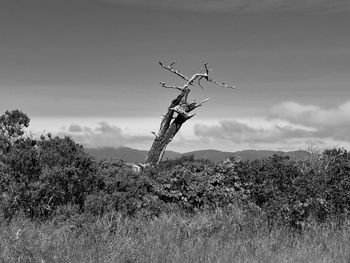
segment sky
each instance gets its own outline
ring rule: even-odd
[[[50,133],[60,136],[69,135],[86,147],[125,146],[141,149],[149,149],[154,138],[151,132],[158,131],[161,117],[178,91],[160,87],[159,82],[163,81],[170,85],[184,85],[182,80],[159,66],[158,61],[169,64],[176,60],[175,67],[188,77],[198,72],[206,61],[213,70],[211,74],[214,79],[237,86],[235,90],[223,89],[206,83],[204,89],[194,85],[189,96],[199,101],[209,97],[210,101],[196,110],[197,115],[185,123],[167,149],[183,152],[204,149],[231,151],[247,149],[293,150],[313,148],[350,147],[350,11],[350,1],[344,0],[110,0],[1,0],[0,17],[0,115],[7,110],[20,109],[32,119],[27,132],[32,136]]]

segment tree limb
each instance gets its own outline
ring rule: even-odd
[[[187,81],[189,80],[189,78],[181,73],[177,70],[176,71],[173,67],[176,62],[176,61],[172,63],[168,66],[159,61],[159,64],[165,69],[166,69],[182,78],[183,79]]]
[[[210,99],[208,98],[202,101],[203,102],[198,103],[195,101],[192,102],[185,105],[186,111],[186,112],[190,112],[195,109],[201,106]]]
[[[218,82],[211,77],[210,78],[209,73],[213,70],[209,68],[208,67],[208,63],[204,63],[204,69],[200,70],[205,72],[203,72],[194,74],[191,78],[188,77],[184,75],[177,70],[176,71],[173,67],[176,62],[176,61],[170,64],[171,65],[166,65],[159,61],[159,64],[165,69],[177,75],[183,79],[187,81],[188,82],[182,86],[184,87],[174,86],[169,86],[164,83],[166,82],[161,82],[160,85],[165,88],[169,88],[176,89],[181,91],[190,87],[188,86],[193,86],[195,81],[197,80],[198,85],[203,89],[204,88],[200,81],[204,78],[209,82],[210,82],[220,87],[233,89],[235,88],[234,86],[230,86],[226,83],[225,82],[221,83]]]
[[[208,77],[208,82],[210,82],[220,87],[232,89],[235,89],[235,86],[230,86],[226,83],[225,82],[221,83],[219,83],[210,77]]]
[[[211,98],[207,98],[198,104],[197,103],[197,107],[201,106]]]
[[[183,89],[181,87],[177,86],[169,86],[164,83],[166,82],[160,82],[161,87],[166,88],[176,89],[182,91]]]

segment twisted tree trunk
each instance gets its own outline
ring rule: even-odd
[[[172,140],[184,123],[195,115],[189,113],[198,107],[203,105],[209,98],[204,100],[200,103],[195,102],[197,101],[188,102],[188,95],[190,91],[190,86],[193,86],[197,82],[199,86],[203,88],[200,82],[203,78],[207,81],[215,84],[221,87],[230,88],[235,88],[224,83],[218,83],[209,76],[210,69],[208,69],[207,64],[204,64],[205,68],[199,73],[195,74],[190,78],[182,74],[173,68],[174,63],[167,66],[159,62],[162,67],[177,75],[186,81],[186,84],[181,87],[179,86],[169,86],[162,82],[160,83],[162,87],[176,89],[180,91],[180,93],[171,103],[166,114],[163,116],[158,134],[152,133],[155,135],[155,139],[145,161],[146,164],[156,164],[161,161],[167,146]]]

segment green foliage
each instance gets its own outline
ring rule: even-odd
[[[164,169],[162,164],[151,171],[144,171],[151,177],[155,179],[154,192],[160,199],[166,203],[172,203],[189,212],[193,212],[205,209],[213,209],[217,207],[222,207],[231,203],[237,194],[232,185],[225,183],[227,175],[225,169],[210,162],[205,160],[188,161],[186,160],[178,165],[175,161],[173,166],[168,167],[168,169]]]
[[[45,138],[43,135],[39,141],[34,140],[30,138],[18,138],[7,148],[6,153],[1,154],[1,166],[0,191],[2,195],[1,200],[1,207],[6,218],[10,218],[18,212],[22,211],[31,218],[37,218],[41,219],[46,218],[52,214],[57,207],[70,203],[78,205],[82,211],[87,193],[91,193],[95,186],[96,166],[94,161],[89,155],[84,152],[83,148],[68,137],[60,138]]]
[[[262,209],[266,215],[269,222],[274,223],[282,223],[298,229],[305,227],[310,220],[315,219],[319,221],[324,221],[330,218],[335,218],[342,221],[348,214],[350,202],[350,178],[349,159],[346,151],[339,149],[325,151],[320,157],[317,162],[311,162],[307,160],[301,161],[292,161],[285,157],[275,155],[264,160],[241,163],[236,166],[235,170],[243,187],[248,195],[248,199]]]
[[[13,140],[23,135],[24,133],[23,128],[28,127],[29,125],[30,120],[28,116],[24,113],[18,110],[15,110],[11,111],[6,111],[5,114],[4,114],[0,116],[0,137],[3,137],[8,140]]]
[[[98,166],[97,176],[98,186],[95,192],[91,193],[87,198],[85,205],[85,211],[97,215],[101,215],[106,212],[118,211],[126,215],[134,215],[141,212],[144,212],[150,215],[160,215],[162,205],[158,198],[153,193],[153,188],[154,182],[151,178],[144,175],[133,173],[131,169],[121,162],[113,162],[101,161]]]
[[[253,216],[256,211],[271,226],[279,224],[296,229],[303,229],[313,220],[324,222],[331,218],[341,222],[347,218],[350,210],[350,157],[345,149],[326,150],[323,154],[301,161],[291,160],[287,157],[278,155],[262,160],[241,162],[236,156],[219,163],[213,163],[207,160],[194,160],[193,156],[163,162],[155,166],[146,168],[139,173],[135,173],[122,161],[105,161],[97,162],[69,137],[42,136],[37,140],[23,136],[23,128],[28,127],[29,119],[25,114],[19,111],[6,112],[0,119],[0,133],[2,140],[0,151],[0,206],[4,217],[10,219],[20,211],[29,218],[42,220],[52,217],[70,218],[75,217],[85,220],[85,216],[101,216],[116,212],[129,216],[157,217],[163,214],[176,211],[193,214],[202,211],[213,211],[237,206]]]
[[[133,173],[125,164],[118,162],[101,162],[97,173],[99,178],[100,184],[98,190],[87,197],[85,204],[85,211],[97,215],[101,215],[107,212],[116,211],[128,215],[136,215],[141,213],[145,216],[159,216],[161,213],[173,211],[180,211],[192,213],[203,210],[213,209],[228,206],[238,200],[238,196],[242,196],[241,192],[235,189],[235,185],[227,184],[230,175],[226,174],[227,168],[222,165],[217,165],[205,160],[189,160],[186,158],[181,160],[167,161],[156,166],[147,168],[139,174]]]

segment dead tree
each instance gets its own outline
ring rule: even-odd
[[[145,161],[146,164],[156,164],[161,161],[167,146],[169,144],[185,122],[193,117],[196,114],[190,114],[193,110],[203,105],[203,104],[210,99],[208,98],[199,103],[194,100],[192,101],[188,101],[188,96],[192,86],[196,84],[203,89],[201,82],[203,80],[214,84],[220,87],[233,89],[233,86],[229,86],[225,83],[220,83],[214,80],[209,74],[212,70],[208,68],[208,64],[204,63],[204,68],[198,73],[194,74],[192,77],[188,77],[173,68],[176,62],[166,65],[161,62],[158,63],[165,69],[175,74],[184,80],[185,84],[182,86],[170,86],[163,82],[160,83],[161,87],[175,89],[180,91],[180,94],[173,100],[168,108],[167,113],[163,115],[159,130],[157,134],[152,132],[155,136],[154,141]]]

